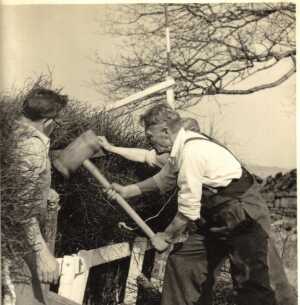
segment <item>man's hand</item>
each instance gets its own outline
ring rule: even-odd
[[[54,189],[50,188],[47,201],[53,203],[58,203],[60,199],[60,196],[59,195]]]
[[[111,184],[111,188],[104,189],[104,191],[107,196],[109,200],[116,200],[117,196],[119,195],[117,191],[112,187],[112,186]]]
[[[123,186],[117,183],[112,183],[112,189],[116,191],[118,193],[124,198],[128,198],[129,196],[128,190],[127,186]]]
[[[112,183],[110,188],[106,190],[106,193],[109,199],[111,199],[116,200],[117,194],[121,195],[121,197],[126,198],[124,199],[134,197],[142,194],[141,191],[137,185],[135,184],[124,186],[121,185],[117,183]]]
[[[153,238],[151,238],[151,242],[153,246],[158,252],[162,252],[164,251],[170,246],[171,240],[170,236],[167,233],[163,232],[157,232]]]
[[[46,283],[57,283],[59,276],[59,265],[56,260],[54,256],[51,253],[46,245],[44,245],[40,251],[36,252],[36,264],[38,277],[41,282]]]
[[[105,150],[110,151],[111,151],[111,150],[113,146],[111,143],[109,143],[105,136],[98,136],[97,139],[98,137],[98,142]]]

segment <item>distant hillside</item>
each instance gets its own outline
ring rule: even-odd
[[[280,172],[284,174],[285,173],[289,172],[291,169],[275,167],[269,167],[257,165],[250,164],[246,164],[247,169],[252,173],[262,178],[265,178],[269,176],[273,176]]]

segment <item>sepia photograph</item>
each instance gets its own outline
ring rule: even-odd
[[[68,1],[3,0],[0,10],[0,123],[1,277],[1,305],[298,305],[297,238],[297,210],[296,1],[194,1],[118,1],[95,1],[91,4]]]

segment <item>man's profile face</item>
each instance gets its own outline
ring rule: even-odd
[[[149,142],[158,153],[169,152],[171,151],[172,145],[171,139],[168,130],[167,126],[164,124],[155,124],[157,125],[152,125],[148,127],[145,129],[145,133],[146,137]]]

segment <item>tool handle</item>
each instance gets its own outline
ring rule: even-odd
[[[155,234],[152,230],[142,219],[136,212],[127,202],[121,195],[117,194],[116,200],[117,202],[127,213],[136,223],[144,232],[147,236],[151,239]],[[83,165],[96,179],[104,188],[109,188],[112,186],[111,185],[108,181],[101,173],[99,169],[89,160],[84,160]]]

